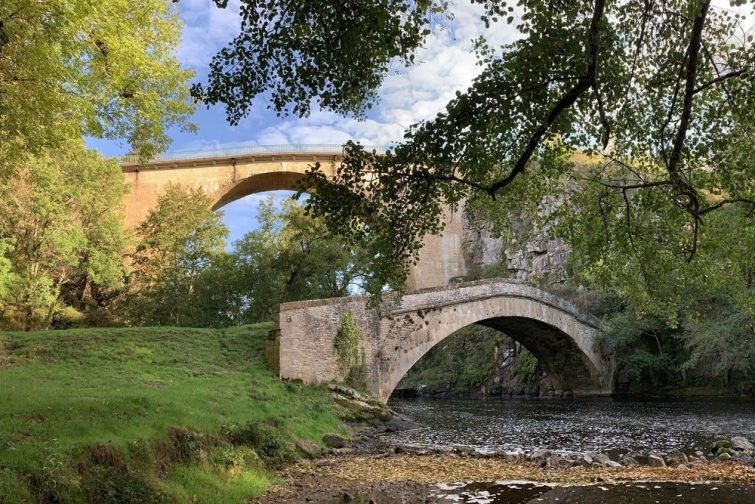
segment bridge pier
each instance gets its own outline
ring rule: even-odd
[[[336,336],[342,324],[342,314],[349,312],[361,333],[360,352],[364,359],[362,374],[365,387],[382,401],[387,401],[396,386],[409,369],[431,348],[462,327],[477,323],[499,328],[513,338],[522,342],[541,362],[551,377],[566,390],[578,394],[609,394],[611,367],[595,348],[599,322],[562,299],[530,286],[499,280],[487,280],[461,284],[457,286],[429,289],[405,295],[397,306],[389,300],[378,309],[366,309],[366,298],[356,297],[286,303],[281,306],[270,354],[281,378],[312,384],[343,381],[349,372],[339,360],[336,350]]]

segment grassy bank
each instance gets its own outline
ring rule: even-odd
[[[242,502],[261,493],[276,480],[269,466],[297,458],[296,442],[302,438],[319,442],[325,433],[341,431],[341,423],[326,391],[278,381],[262,360],[267,324],[224,330],[172,328],[99,329],[27,333],[0,333],[0,503],[31,502]]]

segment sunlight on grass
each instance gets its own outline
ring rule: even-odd
[[[44,490],[46,479],[52,478],[61,495],[77,497],[87,490],[76,487],[86,479],[82,471],[59,471],[59,479],[49,460],[63,460],[65,464],[92,464],[87,450],[94,446],[108,446],[123,459],[122,467],[112,462],[118,471],[155,471],[155,467],[166,463],[171,467],[162,480],[150,483],[180,502],[241,502],[269,487],[273,479],[260,461],[242,466],[213,459],[213,453],[233,448],[222,432],[244,425],[268,426],[294,453],[295,440],[302,438],[320,441],[325,433],[343,431],[325,390],[280,382],[262,359],[268,323],[225,330],[167,328],[100,329],[0,334],[0,488],[7,502],[27,502]],[[190,432],[199,458],[185,461],[175,455],[185,449],[168,432]],[[30,485],[18,481],[37,481]],[[24,473],[35,477],[21,478]]]

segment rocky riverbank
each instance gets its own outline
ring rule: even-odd
[[[387,433],[422,428],[409,419],[389,410],[378,402],[342,385],[331,385],[330,390],[335,402],[354,419],[351,439],[330,435],[322,439],[326,449],[319,448],[310,454],[310,459],[290,466],[282,473],[284,484],[260,500],[262,504],[305,502],[328,504],[351,502],[370,503],[414,503],[444,502],[458,495],[461,482],[482,492],[500,491],[506,496],[501,502],[509,502],[510,493],[522,492],[528,499],[550,492],[562,495],[570,485],[588,486],[585,492],[599,491],[635,492],[644,489],[642,482],[685,485],[705,484],[715,497],[716,484],[724,485],[732,493],[732,502],[748,502],[755,489],[755,446],[747,439],[741,436],[718,440],[696,451],[631,450],[631,445],[622,450],[606,453],[524,448],[509,450],[488,450],[465,446],[440,446],[431,448],[388,441]],[[658,491],[668,491],[676,495],[676,487],[651,486]],[[736,484],[744,488],[746,500],[738,500]],[[635,484],[631,490],[619,489],[621,485]],[[576,502],[583,502],[581,489],[578,493]]]
[[[355,426],[353,440],[328,435],[323,441],[328,448],[311,459],[288,467],[283,473],[284,484],[260,500],[260,504],[277,504],[297,502],[332,504],[351,502],[368,503],[415,503],[445,502],[456,494],[446,492],[448,488],[459,488],[460,482],[474,482],[480,492],[489,492],[494,487],[505,494],[520,492],[531,498],[553,491],[552,485],[560,485],[557,494],[568,493],[562,485],[601,485],[597,491],[618,491],[619,485],[642,482],[707,485],[713,496],[719,483],[733,493],[732,502],[747,502],[755,488],[755,445],[741,436],[715,441],[705,450],[692,453],[630,450],[619,455],[591,452],[570,452],[542,449],[502,451],[486,451],[464,446],[428,448],[402,444],[387,444],[383,433],[419,427],[400,415],[376,411],[377,404],[349,389],[333,385],[332,392],[342,407],[373,412],[372,417]],[[736,484],[745,489],[746,500],[737,500]],[[640,491],[644,485],[637,483],[631,491]],[[530,482],[523,485],[500,482]],[[667,487],[651,486],[666,492]],[[580,490],[578,494],[576,502],[582,502]],[[585,492],[594,491],[590,486]]]
[[[608,485],[631,482],[678,482],[702,484],[741,484],[749,487],[755,484],[755,468],[738,460],[707,462],[696,461],[671,467],[637,466],[546,466],[535,460],[522,459],[514,460],[505,457],[455,453],[419,455],[418,454],[378,454],[366,456],[335,456],[302,462],[288,468],[284,474],[285,484],[260,500],[260,504],[277,504],[297,502],[327,503],[332,504],[343,502],[384,503],[441,502],[433,499],[438,493],[438,483],[515,481],[537,482],[550,484],[585,485],[595,484]]]

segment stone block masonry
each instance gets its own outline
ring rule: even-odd
[[[541,362],[555,384],[564,392],[579,394],[606,394],[610,392],[610,367],[595,348],[599,321],[558,297],[531,286],[498,279],[494,279],[423,290],[405,295],[397,304],[389,298],[379,308],[367,309],[365,297],[354,297],[287,303],[281,305],[277,323],[276,351],[270,353],[277,359],[274,364],[282,379],[298,380],[310,384],[342,381],[345,377],[337,359],[335,341],[343,311],[351,311],[363,335],[361,345],[365,358],[366,388],[385,402],[405,373],[431,348],[462,327],[476,323],[500,329],[529,349]]]

